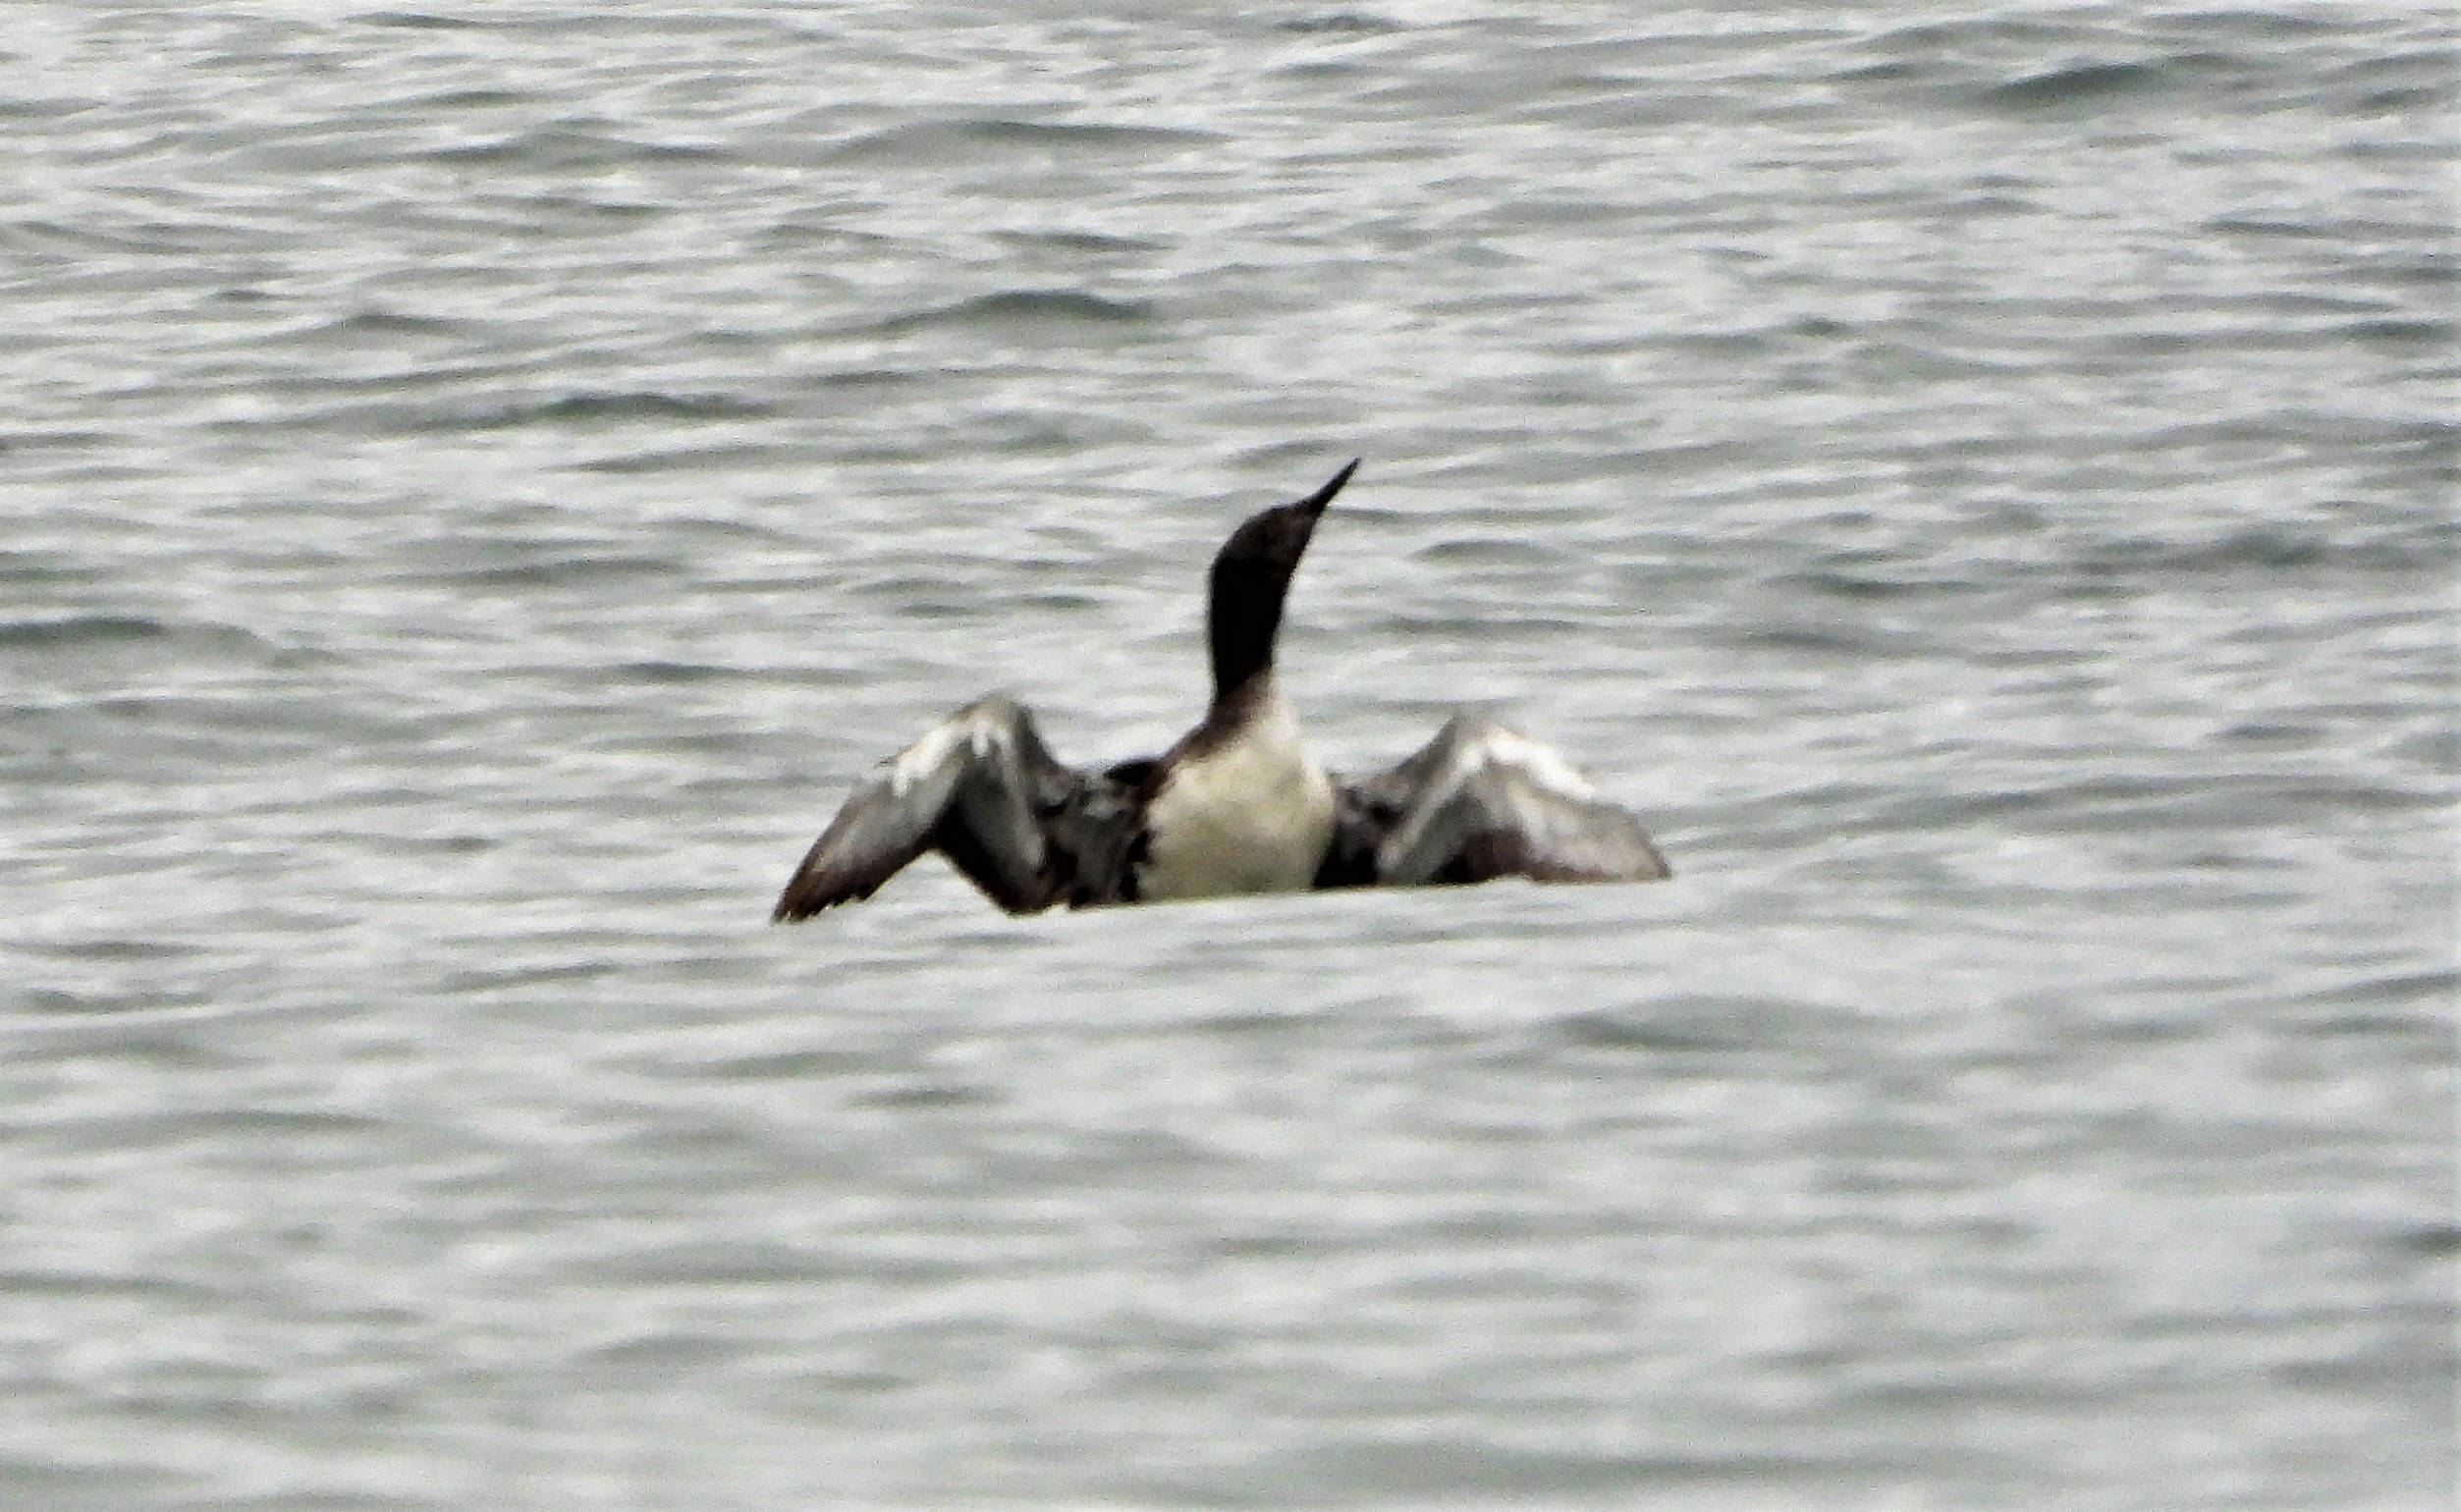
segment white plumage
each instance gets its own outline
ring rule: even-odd
[[[1311,887],[1333,832],[1337,800],[1331,779],[1305,750],[1294,714],[1277,692],[1268,688],[1249,721],[1222,745],[1181,758],[1147,805],[1146,817],[1152,839],[1145,865],[1138,872],[1139,894],[1152,901],[1300,891]]]

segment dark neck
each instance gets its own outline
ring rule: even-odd
[[[1215,564],[1209,594],[1208,632],[1216,707],[1222,706],[1250,683],[1270,675],[1288,578],[1287,572],[1260,561],[1230,561]]]

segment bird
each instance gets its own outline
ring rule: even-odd
[[[1013,913],[1334,889],[1467,884],[1516,876],[1546,883],[1637,882],[1668,878],[1671,870],[1636,816],[1605,797],[1555,750],[1483,715],[1454,714],[1428,743],[1390,769],[1351,779],[1328,772],[1309,752],[1276,679],[1276,645],[1291,579],[1327,508],[1361,465],[1356,458],[1307,497],[1255,512],[1232,531],[1211,562],[1206,602],[1212,696],[1204,717],[1162,755],[1083,771],[1055,757],[1024,705],[1001,692],[967,703],[858,783],[803,857],[774,905],[771,922],[795,922],[869,896],[920,855],[937,851],[1000,909]]]

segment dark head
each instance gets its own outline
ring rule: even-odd
[[[1230,535],[1213,562],[1209,585],[1208,627],[1216,702],[1220,704],[1250,679],[1270,669],[1287,586],[1323,511],[1360,464],[1355,459],[1317,491],[1302,500],[1262,511],[1248,518]]]

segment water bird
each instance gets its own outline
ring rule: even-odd
[[[774,906],[772,922],[797,921],[869,895],[921,854],[938,851],[993,902],[1010,913],[1353,887],[1468,884],[1515,876],[1549,883],[1663,880],[1670,870],[1634,814],[1608,801],[1555,750],[1486,718],[1455,714],[1426,745],[1389,770],[1353,780],[1327,772],[1308,751],[1275,678],[1276,642],[1291,578],[1325,510],[1360,465],[1355,459],[1307,497],[1253,513],[1231,533],[1211,563],[1206,615],[1213,692],[1205,717],[1162,755],[1083,772],[1054,757],[1022,704],[998,693],[964,706],[858,783],[807,852]]]

